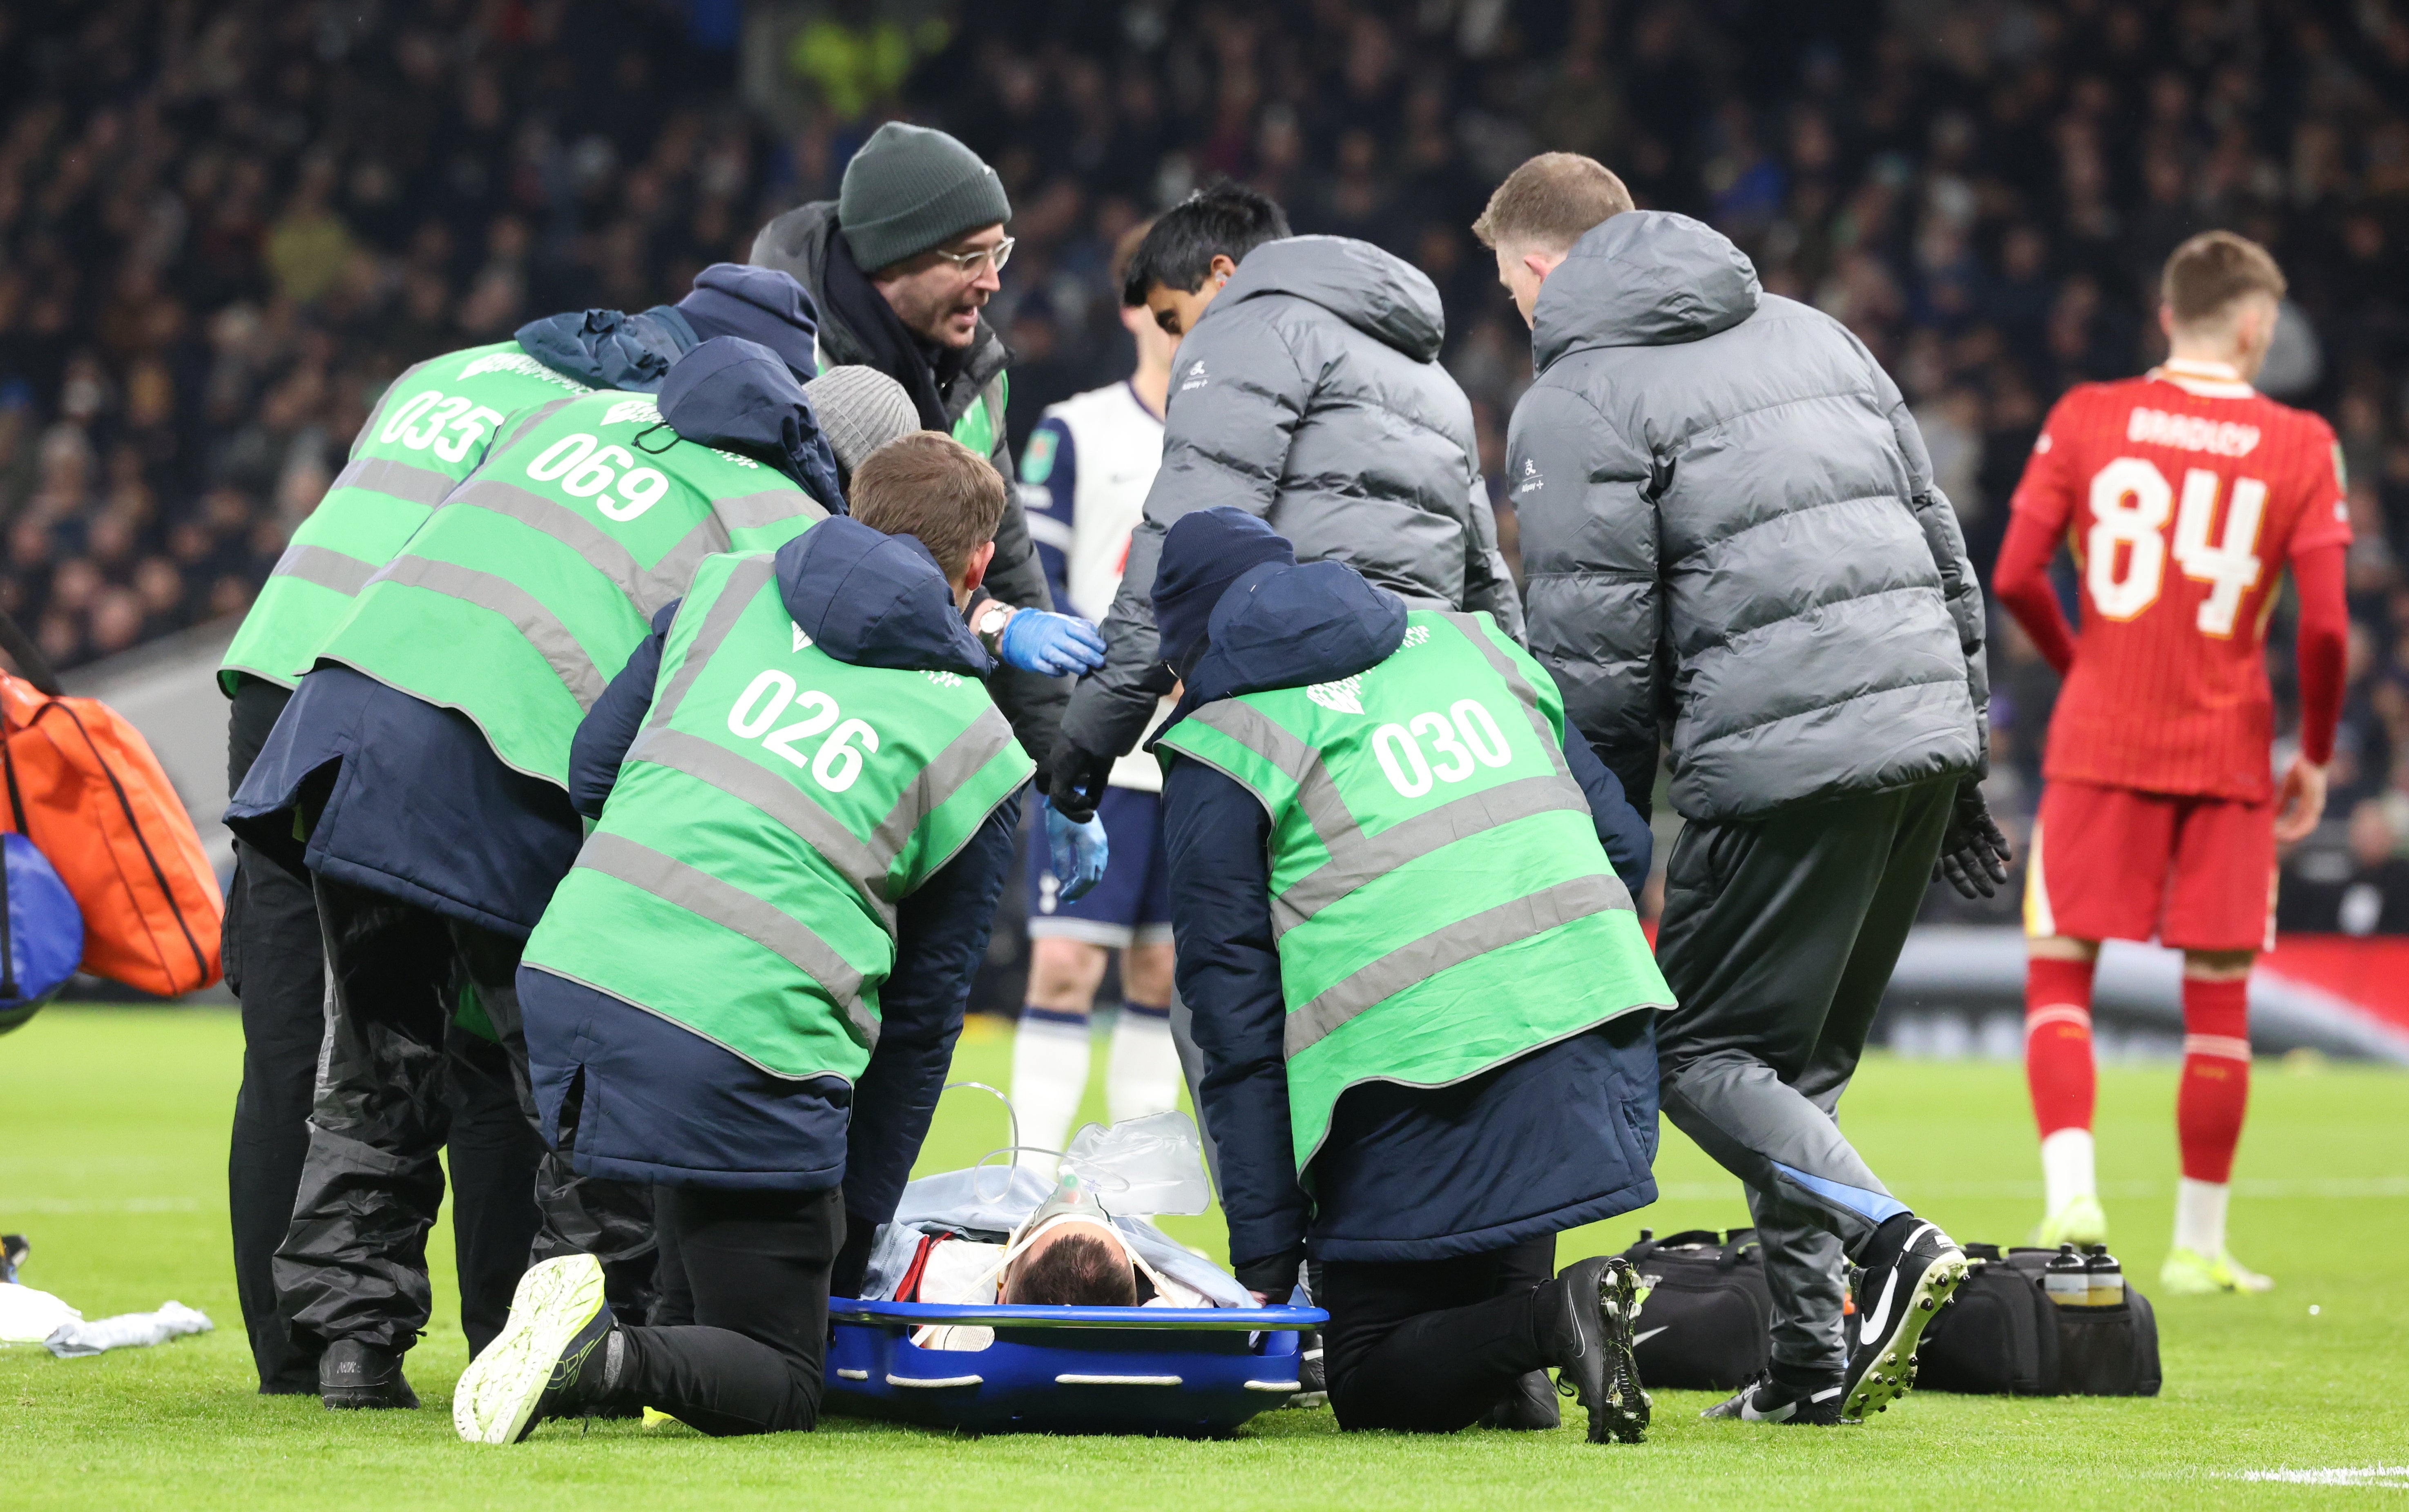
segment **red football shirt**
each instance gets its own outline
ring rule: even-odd
[[[2054,712],[2044,769],[2047,777],[2174,794],[2264,801],[2272,797],[2272,707],[2262,646],[2283,565],[2304,551],[2350,541],[2334,434],[2321,418],[2264,397],[2222,365],[2171,362],[2138,379],[2076,386],[2050,412],[2011,508],[2067,539],[2081,574],[2081,626],[2075,659]]]

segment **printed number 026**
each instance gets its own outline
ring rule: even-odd
[[[1477,700],[1465,698],[1453,704],[1445,716],[1434,712],[1419,713],[1404,724],[1386,723],[1374,732],[1372,748],[1383,771],[1400,796],[1415,799],[1430,792],[1437,780],[1454,784],[1467,779],[1479,767],[1503,768],[1512,760],[1512,750],[1490,712]],[[1435,763],[1423,753],[1421,739],[1426,736],[1438,759]]]
[[[598,498],[596,507],[607,517],[624,523],[635,520],[666,495],[670,483],[661,471],[646,467],[634,467],[635,457],[618,445],[598,446],[597,436],[584,432],[560,439],[527,464],[527,476],[541,482],[561,480],[561,489],[575,497],[593,497],[617,482],[617,498]]]
[[[759,739],[765,747],[799,768],[807,769],[820,787],[834,794],[844,792],[858,778],[867,754],[876,754],[880,743],[876,730],[859,718],[843,718],[836,700],[822,691],[801,689],[789,674],[773,669],[759,672],[733,705],[727,720],[730,732],[745,740]],[[832,729],[814,756],[808,756],[793,743]],[[778,728],[772,727],[790,707],[806,713],[804,718]]]

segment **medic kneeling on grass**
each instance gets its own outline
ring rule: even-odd
[[[1005,495],[994,468],[947,437],[921,431],[882,446],[854,474],[851,517],[824,521],[779,550],[707,558],[672,618],[632,658],[580,727],[571,796],[599,821],[527,943],[520,976],[533,1077],[547,1135],[581,1172],[655,1183],[664,1303],[656,1327],[614,1325],[598,1261],[581,1254],[539,1263],[520,1283],[506,1330],[460,1379],[453,1412],[464,1440],[507,1445],[549,1417],[653,1405],[714,1436],[812,1429],[820,1410],[830,1288],[853,1295],[925,1136],[1012,856],[1017,798],[1033,769],[981,683],[996,665],[960,616],[988,561]]]

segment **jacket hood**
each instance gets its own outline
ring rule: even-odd
[[[692,324],[674,307],[661,306],[632,315],[607,309],[558,314],[530,322],[515,331],[514,339],[534,359],[593,388],[657,394],[671,366],[700,339]]]
[[[1258,295],[1280,294],[1303,298],[1324,309],[1367,335],[1420,362],[1434,361],[1443,343],[1446,324],[1438,294],[1431,280],[1417,268],[1377,246],[1351,238],[1323,236],[1298,236],[1264,243],[1248,253],[1212,308],[1233,306]]]
[[[1755,311],[1763,291],[1748,256],[1725,237],[1699,221],[1674,212],[1633,210],[1615,215],[1584,234],[1545,281],[1534,310],[1535,367],[1543,372],[1568,351],[1590,348],[1674,345],[1700,339],[1738,324]]]
[[[1211,615],[1208,645],[1162,729],[1167,729],[1202,704],[1251,692],[1335,681],[1363,671],[1392,655],[1404,641],[1407,611],[1402,598],[1373,584],[1343,562],[1325,560],[1300,565],[1267,562],[1248,569],[1227,588]]]
[[[801,381],[817,375],[815,345],[818,312],[810,295],[791,275],[778,269],[723,263],[712,265],[696,277],[692,290],[675,308],[701,339],[730,335],[756,341],[776,353]]]
[[[741,453],[777,467],[835,515],[846,511],[832,453],[804,391],[784,361],[767,347],[739,338],[720,337],[704,342],[675,363],[658,391],[658,407],[664,420],[684,439]]]
[[[815,525],[779,548],[773,560],[781,600],[799,629],[828,654],[850,665],[902,670],[949,671],[984,678],[994,665],[956,608],[945,576],[926,546],[914,537],[887,535],[848,518],[833,518]]]

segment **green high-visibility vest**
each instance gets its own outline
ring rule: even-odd
[[[218,673],[222,689],[231,698],[242,672],[292,688],[311,665],[369,577],[388,563],[455,484],[479,467],[498,439],[529,410],[588,391],[587,386],[539,362],[513,340],[455,352],[417,364],[391,384],[353,443],[349,458],[310,516],[297,528],[228,646]]]
[[[715,552],[774,548],[826,515],[825,509],[784,474],[753,459],[678,438],[647,396],[597,391],[541,411],[454,491],[394,560],[373,577],[319,655],[423,699],[467,713],[506,765],[566,787],[570,744],[578,723],[648,630],[651,615],[684,594],[696,566]]]
[[[1589,805],[1564,761],[1562,701],[1551,679],[1484,613],[1411,612],[1402,647],[1376,667],[1338,682],[1242,695],[1204,705],[1165,731],[1159,743],[1222,771],[1255,794],[1271,817],[1270,899],[1287,1013],[1284,1044],[1294,1149],[1301,1174],[1326,1136],[1332,1110],[1347,1087],[1377,1079],[1424,1087],[1451,1085],[1635,1010],[1673,1005],[1629,898],[1598,842]]]
[[[716,555],[702,563],[668,634],[650,713],[627,754],[602,815],[525,948],[524,962],[641,1006],[781,1076],[858,1075],[876,1040],[879,990],[896,961],[896,905],[951,860],[1034,770],[976,677],[852,666],[820,651],[790,618],[778,592],[771,553]]]
[[[956,422],[951,432],[952,438],[982,458],[990,459],[1004,430],[1004,415],[1008,401],[1008,374],[1000,373]]]

